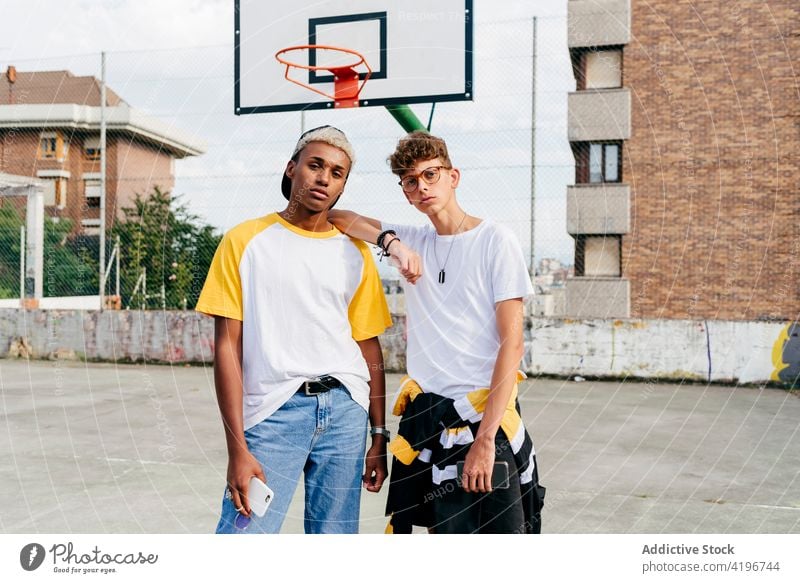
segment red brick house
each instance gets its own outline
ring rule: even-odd
[[[18,72],[10,66],[0,78],[0,173],[37,178],[47,183],[45,202],[47,215],[73,220],[75,233],[96,234],[100,223],[100,148],[101,92],[99,80],[89,76],[75,76],[68,71]],[[203,153],[206,147],[197,140],[131,107],[108,86],[106,92],[107,147],[106,152],[106,224],[109,229],[123,206],[128,206],[136,193],[147,194],[156,186],[168,191],[174,186],[174,160]],[[1,204],[15,204],[24,206],[24,202],[7,200]]]

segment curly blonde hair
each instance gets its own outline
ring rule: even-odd
[[[417,162],[439,158],[445,167],[452,168],[452,163],[449,156],[446,144],[444,140],[423,130],[418,130],[410,133],[399,141],[394,153],[390,155],[388,159],[393,173],[399,176],[404,172],[414,168]]]

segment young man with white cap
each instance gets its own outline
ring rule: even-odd
[[[215,385],[226,437],[228,456],[227,486],[217,533],[278,533],[301,474],[305,477],[305,531],[309,533],[357,533],[361,482],[371,492],[379,491],[387,473],[386,464],[385,394],[382,355],[378,337],[391,323],[381,283],[367,246],[342,234],[328,221],[327,212],[340,197],[354,161],[353,148],[342,131],[324,125],[302,134],[286,167],[281,190],[288,203],[285,210],[242,223],[226,233],[216,253],[196,309],[215,318]],[[275,495],[264,517],[256,517],[248,500],[248,484],[253,475],[265,481]],[[368,417],[373,441],[365,456]]]

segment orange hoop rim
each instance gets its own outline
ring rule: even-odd
[[[365,57],[360,53],[352,49],[328,45],[297,45],[282,49],[275,53],[276,60],[287,67],[295,67],[308,70],[324,70],[331,71],[341,69],[353,69],[358,66],[363,64],[367,69],[370,75],[372,71],[367,63]],[[329,50],[341,52],[356,56],[359,60],[352,64],[337,66],[333,67],[329,66],[307,65],[289,61],[281,57],[285,53],[300,50],[310,50],[312,49]]]
[[[359,103],[359,96],[365,85],[372,75],[372,70],[362,54],[352,49],[327,45],[297,45],[279,50],[275,55],[276,60],[285,67],[284,77],[288,81],[332,100],[336,107],[357,107]],[[359,59],[353,64],[333,66],[306,65],[289,61],[281,56],[285,53],[300,50],[313,50],[311,49],[330,50],[351,54]],[[291,67],[312,71],[326,70],[334,76],[334,82],[335,92],[332,94],[313,87],[311,84],[292,78],[289,73]],[[366,72],[359,73],[354,69],[362,65],[366,68]],[[357,84],[355,86],[351,84],[354,79]],[[364,78],[357,82],[363,73]]]

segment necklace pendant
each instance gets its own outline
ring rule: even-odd
[[[442,284],[445,282],[445,270],[443,269],[441,269],[439,273],[438,280],[439,283]]]

